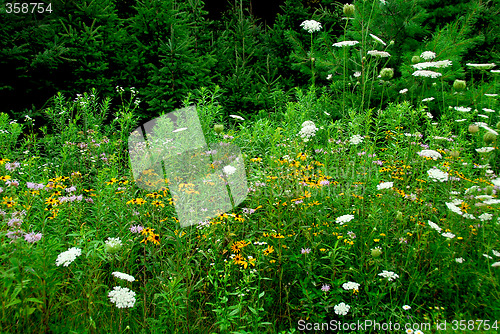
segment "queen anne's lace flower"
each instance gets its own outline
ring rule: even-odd
[[[383,272],[378,274],[378,275],[383,277],[388,278],[389,281],[393,281],[395,279],[399,278],[399,275],[395,274],[394,272],[390,271],[383,270]]]
[[[229,176],[230,175],[234,174],[236,172],[236,168],[230,165],[228,165],[224,167],[223,170],[224,173]]]
[[[413,76],[418,76],[425,77],[436,78],[442,76],[442,74],[437,72],[426,70],[418,70],[413,73]]]
[[[377,190],[388,189],[392,188],[393,186],[393,182],[383,182],[377,185]]]
[[[429,226],[439,232],[441,232],[442,228],[441,228],[436,224],[433,222],[429,220],[428,221]]]
[[[423,70],[429,68],[445,68],[452,65],[452,61],[448,60],[443,60],[441,61],[429,62],[425,62],[419,63],[412,65],[415,69],[419,70]]]
[[[356,145],[362,142],[363,141],[363,137],[360,135],[353,135],[349,140],[350,143],[354,145]]]
[[[494,150],[496,148],[492,147],[484,147],[476,149],[477,152],[480,153],[488,153]]]
[[[491,69],[497,65],[493,63],[481,64],[468,63],[465,65],[478,69],[483,70],[487,70]]]
[[[134,280],[136,279],[132,276],[125,273],[119,272],[113,272],[112,275],[120,279],[126,280],[130,282],[136,281]]]
[[[355,45],[359,43],[358,41],[342,41],[340,42],[335,43],[331,46],[342,47],[347,46],[351,46]]]
[[[346,315],[348,312],[350,308],[351,307],[343,302],[342,302],[339,304],[334,306],[334,310],[336,314],[341,315]]]
[[[424,51],[421,55],[420,57],[423,59],[428,60],[433,59],[437,56],[436,55],[434,52],[430,51]]]
[[[81,249],[73,247],[62,253],[58,255],[58,256],[56,260],[56,266],[58,266],[62,265],[67,267],[70,264],[79,256],[81,255]]]
[[[302,124],[302,128],[300,132],[299,131],[299,135],[303,140],[305,142],[309,141],[310,138],[315,136],[315,134],[318,129],[312,121],[306,121]]]
[[[115,286],[113,290],[109,292],[108,297],[109,297],[111,302],[115,304],[117,308],[130,308],[134,306],[136,300],[135,297],[136,293],[130,290],[130,289],[117,286]]]
[[[310,33],[316,32],[321,30],[322,27],[320,23],[314,20],[305,20],[307,21],[303,21],[300,26]]]
[[[336,221],[338,223],[341,225],[350,221],[353,219],[354,219],[354,215],[346,214],[348,215],[344,215],[337,218]]]
[[[461,112],[470,112],[471,110],[471,108],[470,107],[456,106],[455,105],[454,109]]]
[[[343,284],[342,287],[346,290],[359,290],[359,288],[360,284],[358,283],[349,281],[349,282]]]
[[[429,177],[435,181],[435,182],[437,181],[441,182],[448,181],[448,173],[447,173],[435,168],[431,169],[430,168],[427,172]]]
[[[442,236],[447,237],[445,238],[451,239],[455,237],[456,236],[452,233],[448,232],[446,233],[442,233]]]
[[[370,35],[373,39],[382,44],[385,46],[387,45],[384,41],[375,35],[374,35],[370,33]]]
[[[375,50],[371,50],[367,52],[369,55],[381,57],[390,57],[390,54],[388,52]]]
[[[442,155],[438,152],[434,150],[423,150],[419,152],[416,153],[420,156],[423,157],[428,157],[433,159],[434,160],[441,159],[442,157]]]

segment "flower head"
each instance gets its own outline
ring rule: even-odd
[[[349,141],[352,145],[356,145],[362,143],[363,139],[363,136],[359,135],[353,135],[349,140]]]
[[[341,217],[336,218],[336,223],[340,223],[338,224],[342,225],[347,222],[352,221],[350,220],[354,219],[354,215],[346,214],[348,215],[339,216]]]
[[[442,171],[436,168],[432,168],[427,171],[428,175],[433,181],[437,182],[437,181],[441,182],[448,181],[448,173]]]
[[[430,51],[425,51],[419,56],[422,58],[426,60],[434,59],[436,56],[436,54],[434,52]]]
[[[305,20],[307,21],[303,21],[300,26],[310,33],[316,32],[321,30],[322,28],[321,23],[318,22],[314,20]]]
[[[121,287],[119,286],[115,286],[112,291],[111,290],[108,294],[108,298],[109,296],[111,302],[115,304],[117,308],[130,308],[134,306],[136,300],[135,297],[135,292],[131,291],[130,289]]]
[[[130,282],[136,281],[134,280],[136,279],[132,276],[125,273],[119,272],[113,272],[112,275],[120,279],[126,280]]]
[[[56,266],[60,266],[61,264],[66,267],[73,262],[76,258],[77,257],[81,255],[81,249],[73,247],[62,253],[58,255],[57,259],[56,260]]]
[[[334,310],[336,314],[341,315],[346,315],[348,312],[350,308],[351,307],[343,302],[342,302],[339,304],[334,306]]]
[[[24,235],[25,240],[30,243],[34,243],[42,239],[42,233],[38,233],[32,232]]]
[[[359,43],[358,41],[343,41],[335,43],[332,46],[338,47],[351,46],[355,45]]]

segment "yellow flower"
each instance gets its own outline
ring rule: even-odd
[[[269,245],[268,246],[263,252],[265,256],[266,254],[266,256],[274,252],[274,250],[273,246]]]
[[[12,207],[16,204],[12,197],[3,197],[3,201],[2,204],[7,206],[8,208]]]
[[[46,200],[45,204],[50,205],[55,205],[59,204],[59,200],[52,197],[47,199]]]
[[[150,204],[157,206],[157,207],[159,206],[164,207],[165,205],[160,201],[156,200],[154,201]]]
[[[6,181],[12,178],[11,177],[10,175],[6,175],[4,176],[0,176],[0,180],[2,181]]]
[[[326,252],[327,250],[324,248],[320,248],[321,253],[322,252]]]
[[[374,239],[374,242],[379,242],[381,240],[379,239]]]

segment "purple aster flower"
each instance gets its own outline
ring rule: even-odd
[[[311,250],[310,248],[302,248],[301,250],[301,254],[309,254]]]
[[[135,225],[131,227],[130,226],[130,231],[133,233],[141,233],[144,228],[143,226],[139,225]]]
[[[322,286],[321,290],[326,292],[330,290],[331,287],[329,286],[331,285],[326,284],[322,285]]]

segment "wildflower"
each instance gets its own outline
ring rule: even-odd
[[[354,215],[348,214],[346,215],[341,216],[337,218],[336,219],[336,223],[339,223],[341,225],[350,221],[353,219],[354,219]]]
[[[500,252],[496,251],[497,250],[492,250],[492,252],[495,256],[500,257]]]
[[[426,62],[420,63],[412,65],[415,69],[422,70],[429,68],[445,68],[452,65],[452,61],[448,60],[442,60],[444,61]]]
[[[482,64],[478,64],[468,63],[465,65],[481,70],[487,70],[491,69],[497,65],[493,63]]]
[[[130,231],[133,233],[141,233],[144,228],[143,226],[139,225],[135,225],[131,227],[130,226]]]
[[[114,253],[116,253],[121,249],[122,245],[122,240],[121,242],[120,238],[114,238],[108,237],[108,238],[105,243],[105,247],[106,251],[113,254]]]
[[[434,181],[437,182],[437,181],[441,182],[448,181],[448,173],[442,171],[436,168],[432,168],[434,169],[429,169],[427,172],[429,177]]]
[[[383,68],[380,73],[380,77],[384,80],[386,81],[390,80],[393,76],[394,74],[394,70],[391,68]]]
[[[311,249],[309,248],[302,248],[301,250],[301,254],[309,254],[311,251]]]
[[[171,132],[174,133],[180,132],[186,130],[187,130],[187,128],[181,128],[177,129]]]
[[[395,274],[394,272],[390,271],[383,270],[383,272],[378,274],[378,275],[383,277],[388,278],[389,281],[393,281],[395,279],[399,278],[399,275]]]
[[[371,256],[375,258],[380,257],[378,256],[382,255],[382,251],[380,247],[376,247],[372,249],[371,250]]]
[[[353,46],[359,43],[358,41],[343,41],[335,43],[331,46],[340,47],[349,46]]]
[[[408,89],[406,88],[401,90],[398,92],[401,94],[406,94],[408,91]]]
[[[438,152],[434,150],[423,150],[419,152],[416,153],[420,156],[423,157],[428,157],[434,159],[432,160],[436,160],[442,158],[442,155]]]
[[[493,267],[500,267],[500,261],[498,262],[496,262],[491,265]]]
[[[32,232],[24,235],[25,240],[30,243],[34,243],[38,241],[42,238],[42,233],[38,233]]]
[[[134,280],[136,279],[132,276],[125,273],[119,272],[113,272],[112,275],[120,279],[129,281],[130,282],[136,281]]]
[[[223,172],[228,176],[234,174],[234,173],[236,170],[236,168],[232,166],[228,165],[223,168]]]
[[[429,220],[428,221],[429,226],[439,232],[441,232],[442,228],[441,228],[436,224],[433,222]]]
[[[488,221],[492,219],[493,217],[493,215],[489,213],[484,213],[478,217],[481,221]]]
[[[359,290],[359,288],[360,284],[358,283],[349,281],[349,282],[343,284],[342,287],[346,290]]]
[[[376,41],[384,45],[385,47],[387,44],[385,42],[378,37],[370,33],[370,36]]]
[[[325,292],[326,292],[330,290],[330,285],[326,284],[323,284],[321,290]]]
[[[425,77],[436,78],[442,76],[442,74],[440,73],[428,70],[418,70],[413,73],[413,76],[418,76]]]
[[[404,310],[408,310],[412,308],[408,305],[405,305],[402,307]]]
[[[496,148],[492,147],[484,147],[476,149],[477,152],[480,153],[488,153],[494,150]]]
[[[304,29],[310,33],[316,32],[321,30],[322,28],[321,23],[318,22],[314,20],[305,20],[307,21],[303,21],[300,26]]]
[[[57,259],[56,260],[56,266],[60,266],[61,264],[66,267],[73,262],[76,258],[77,257],[81,255],[81,249],[73,247],[62,253],[58,255]]]
[[[390,57],[390,54],[388,52],[375,50],[371,50],[367,52],[370,55],[380,57]]]
[[[117,286],[115,286],[113,291],[109,292],[108,297],[109,297],[111,302],[115,304],[117,308],[130,308],[134,306],[136,300],[135,297],[136,293],[130,290],[130,289]]]
[[[334,306],[335,313],[339,315],[346,315],[348,312],[350,308],[351,307],[343,302],[342,302],[339,304]]]
[[[266,254],[266,256],[274,252],[274,250],[273,246],[269,245],[268,246],[263,252],[265,256]]]
[[[349,141],[352,145],[356,145],[362,143],[363,141],[363,136],[359,135],[353,135],[349,140]]]
[[[464,261],[465,260],[461,257],[459,258],[455,258],[455,261],[458,263],[463,263]]]
[[[355,12],[355,6],[352,4],[345,4],[343,7],[343,12],[346,17],[353,17]]]
[[[299,131],[299,135],[303,140],[305,142],[309,141],[310,138],[315,136],[315,134],[318,129],[312,121],[307,121],[302,124],[302,128],[300,132]]]
[[[242,120],[243,122],[244,118],[243,117],[236,115],[228,115],[231,117],[238,120]]]
[[[388,189],[392,188],[393,186],[393,182],[383,182],[377,185],[377,190]]]
[[[452,233],[448,232],[446,233],[442,233],[442,237],[443,236],[450,239],[454,238],[456,236]]]
[[[433,59],[437,56],[436,55],[434,52],[430,51],[425,51],[419,56],[425,60],[428,60]]]
[[[454,109],[461,112],[467,112],[471,111],[471,108],[470,107],[456,106],[455,105]]]
[[[453,84],[453,88],[458,91],[465,90],[466,86],[466,81],[464,80],[460,80],[456,79]]]

